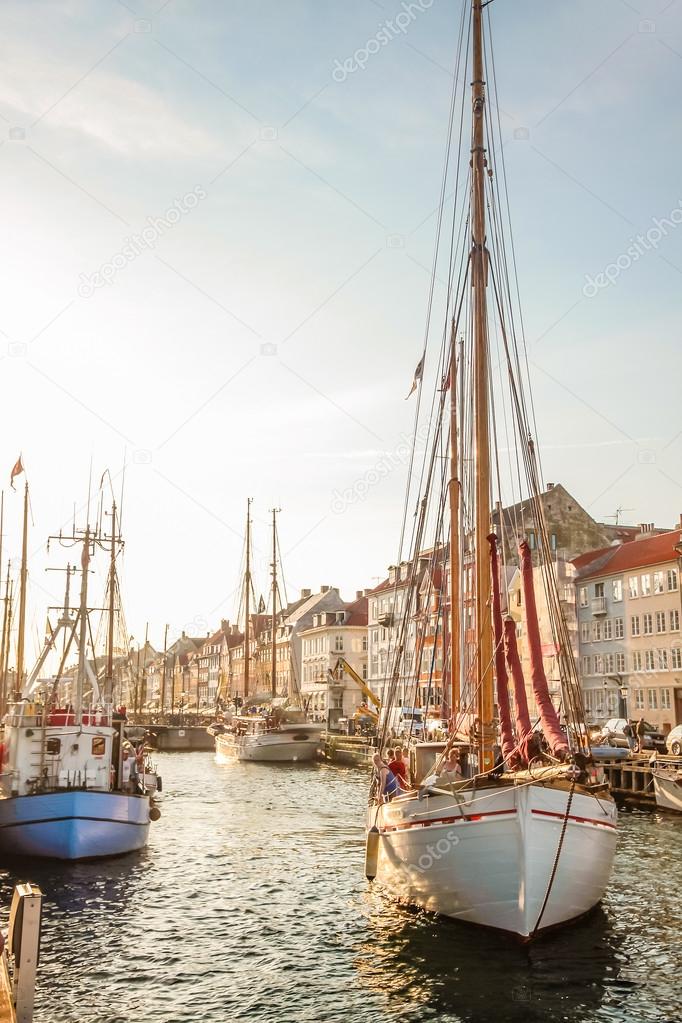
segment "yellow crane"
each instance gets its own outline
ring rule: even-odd
[[[374,693],[360,676],[343,657],[339,657],[333,669],[329,670],[330,679],[337,682],[339,670],[345,671],[346,673],[356,684],[368,701],[374,704],[376,710],[372,710],[369,706],[362,708],[362,716],[368,716],[378,723],[381,706],[381,701]],[[356,711],[356,717],[360,711]]]

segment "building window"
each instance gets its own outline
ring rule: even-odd
[[[580,587],[579,593],[579,597],[580,607],[586,608],[588,605],[588,592],[587,587]]]
[[[678,573],[676,569],[669,569],[667,572],[667,585],[668,591],[676,591],[678,588]]]
[[[534,530],[529,530],[528,539],[529,546],[531,550],[536,550],[536,535]]]
[[[651,577],[649,573],[641,575],[641,596],[649,596],[651,593]]]
[[[614,579],[612,582],[612,596],[614,602],[618,602],[622,601],[623,597],[623,585],[621,579]]]
[[[362,676],[363,680],[367,680],[368,674],[367,663],[363,661],[362,668]]]
[[[674,609],[670,611],[670,632],[678,632],[680,628],[680,614],[678,609]]]
[[[658,649],[658,666],[659,670],[668,671],[668,651],[665,649]]]
[[[553,532],[550,536],[550,545],[552,550],[556,552],[558,546],[557,541],[557,534]]]
[[[643,669],[643,659],[641,651],[635,651],[633,654],[633,670],[636,672],[641,672]]]
[[[594,657],[595,669],[595,674],[600,675],[604,673],[603,662],[603,658],[600,654]]]
[[[595,584],[595,598],[605,597],[605,584],[602,582]]]
[[[602,640],[602,630],[601,621],[596,620],[592,622],[592,641],[595,642]]]
[[[655,689],[647,689],[647,705],[649,710],[658,710],[658,691]]]
[[[666,633],[666,617],[664,611],[656,612],[656,633]]]
[[[629,578],[628,583],[628,594],[630,599],[634,599],[638,597],[639,594],[638,589],[638,576],[634,576]]]
[[[635,689],[635,705],[636,709],[640,710],[644,709],[644,689]]]
[[[645,670],[648,672],[653,672],[655,669],[655,658],[653,650],[645,650]]]
[[[612,639],[613,631],[613,624],[611,619],[605,619],[603,623],[603,639],[608,640]]]
[[[660,705],[662,710],[671,710],[671,692],[669,688],[663,688],[660,692]]]
[[[626,659],[624,653],[621,652],[616,654],[616,670],[619,674],[625,672],[626,668]]]
[[[682,670],[682,648],[678,647],[673,647],[671,650],[671,666],[673,670]]]
[[[343,652],[344,647],[343,640],[343,636],[338,634],[335,637],[335,652]]]
[[[640,635],[640,621],[639,616],[631,616],[631,636],[635,637]]]
[[[653,634],[653,615],[650,613],[645,613],[643,616],[643,635],[649,635]]]
[[[614,654],[606,654],[604,657],[604,674],[612,674],[614,670]]]
[[[589,642],[589,637],[590,631],[588,622],[582,622],[580,627],[581,643]]]
[[[624,620],[622,617],[614,618],[614,634],[616,639],[624,639]]]
[[[591,658],[588,656],[584,656],[582,659],[582,673],[585,678],[591,674]]]
[[[664,591],[664,571],[658,571],[654,573],[653,580],[653,592],[656,594],[662,594]]]

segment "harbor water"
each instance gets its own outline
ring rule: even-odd
[[[623,812],[615,871],[607,901],[588,920],[525,948],[503,938],[395,906],[363,880],[363,818],[368,776],[362,770],[319,765],[216,764],[211,752],[158,755],[164,786],[161,820],[153,826],[148,849],[108,862],[74,864],[32,863],[1,868],[2,902],[7,907],[13,883],[31,878],[45,893],[43,938],[36,1015],[36,1023],[178,1023],[247,1020],[256,1023],[416,1023],[420,1021],[556,1021],[638,1023],[680,1020],[682,1013],[679,979],[682,920],[678,881],[682,850],[682,820],[646,812]]]

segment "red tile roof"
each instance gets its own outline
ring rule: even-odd
[[[579,579],[605,575],[616,575],[633,569],[667,563],[676,560],[675,546],[682,540],[682,530],[675,530],[668,532],[583,554],[573,561]]]

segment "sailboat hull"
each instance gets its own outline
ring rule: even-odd
[[[216,758],[220,761],[234,760],[260,762],[305,762],[314,760],[318,754],[320,746],[320,727],[310,728],[299,726],[295,731],[267,732],[237,736],[231,733],[216,736]]]
[[[567,816],[568,789],[534,784],[459,791],[456,796],[444,791],[422,799],[407,795],[370,809],[368,824],[377,827],[380,833],[376,880],[396,899],[461,921],[502,930],[527,940],[537,933],[583,916],[601,900],[609,880],[616,844],[616,807],[611,799],[576,789]]]
[[[0,798],[0,855],[21,856],[75,860],[115,856],[142,848],[147,843],[150,823],[148,796],[99,791],[67,790],[41,794]]]

